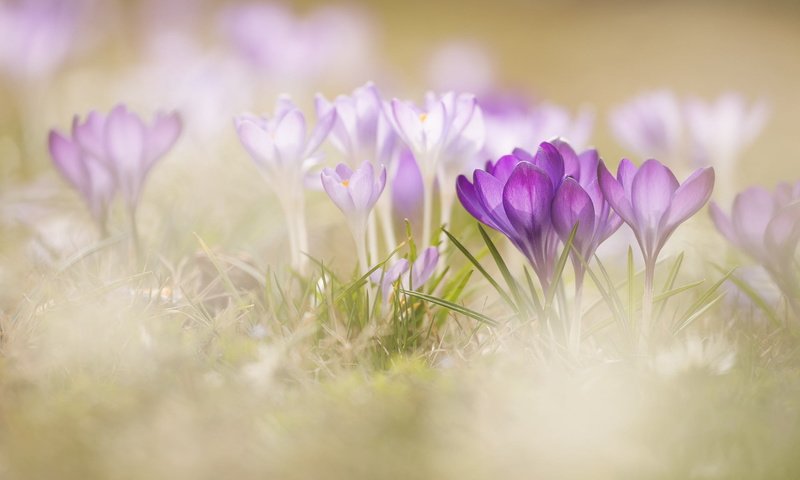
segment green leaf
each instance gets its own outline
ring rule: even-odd
[[[576,222],[572,229],[559,258],[556,264],[553,277],[550,284],[548,291],[546,294],[545,311],[549,311],[551,305],[559,284],[567,261],[571,250],[572,250],[574,240],[578,227],[578,223]]]
[[[690,306],[678,322],[673,327],[673,333],[677,333],[685,328],[699,317],[699,313],[705,312],[709,308],[710,304],[715,303],[718,299],[724,295],[720,295],[712,300],[712,298],[721,285],[735,272],[735,268],[729,271],[713,285]]]
[[[508,294],[502,288],[496,280],[488,273],[474,256],[447,230],[443,228],[442,230],[449,239],[465,256],[495,289],[502,298],[516,313],[519,309]]]
[[[478,321],[493,326],[497,326],[498,322],[485,315],[449,301],[425,294],[419,292],[411,291],[403,289],[399,289],[400,293],[435,304],[474,319]]]
[[[513,296],[517,306],[521,306],[524,304],[529,304],[530,302],[524,300],[520,292],[519,286],[515,279],[514,279],[501,255],[485,230],[479,223],[478,228],[481,236],[500,271]]]

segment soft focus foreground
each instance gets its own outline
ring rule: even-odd
[[[681,4],[421,2],[335,5],[172,1],[113,2],[41,0],[0,3],[0,478],[800,478],[799,288],[797,251],[800,234],[800,147],[797,140],[800,10],[790,2]]]

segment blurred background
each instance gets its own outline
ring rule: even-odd
[[[63,2],[41,1],[60,9],[67,25],[40,32],[33,43],[7,55],[0,87],[0,153],[4,177],[17,174],[26,151],[8,140],[18,140],[21,110],[36,111],[35,119],[26,131],[29,155],[42,154],[47,128],[66,125],[73,114],[123,101],[148,109],[177,107],[190,110],[199,128],[212,129],[230,125],[230,116],[243,110],[268,111],[278,92],[292,93],[308,106],[311,92],[321,91],[330,96],[348,91],[370,79],[376,81],[386,96],[421,96],[424,91],[452,88],[480,93],[499,90],[522,93],[569,107],[590,106],[597,116],[592,141],[612,162],[626,154],[611,138],[605,117],[611,107],[642,91],[664,88],[710,100],[726,90],[738,91],[751,100],[766,99],[773,113],[763,134],[743,155],[739,182],[767,184],[799,175],[800,144],[796,142],[800,104],[797,79],[800,74],[800,3],[793,1],[648,2],[644,1],[421,1],[249,3],[180,0],[107,2],[74,0]],[[278,11],[285,19],[258,23],[259,5]],[[7,58],[20,54],[29,47],[25,69]],[[317,44],[307,38],[314,35],[327,39]]]

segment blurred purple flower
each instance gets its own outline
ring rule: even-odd
[[[423,180],[417,164],[410,150],[406,148],[400,153],[391,183],[391,191],[392,206],[396,217],[402,220],[407,219],[411,222],[412,226],[417,224],[422,214],[424,190]]]
[[[407,259],[399,259],[388,268],[376,271],[369,277],[373,283],[380,283],[380,287],[382,294],[384,305],[388,303],[389,298],[393,291],[392,286],[399,280],[404,279],[406,284],[404,287],[410,289],[417,289],[423,286],[431,277],[435,271],[439,258],[439,253],[436,247],[428,247],[419,254],[416,260],[411,265]]]
[[[53,129],[49,136],[49,149],[55,165],[62,174],[83,196],[96,220],[103,226],[109,205],[119,190],[132,212],[138,204],[144,183],[149,172],[158,160],[171,149],[181,133],[182,123],[177,113],[157,113],[150,125],[145,124],[140,117],[130,111],[123,105],[118,105],[106,116],[96,112],[90,112],[85,121],[81,122],[76,115],[74,119],[70,139]]]
[[[74,46],[82,8],[79,2],[63,0],[25,0],[0,4],[0,69],[6,70],[10,75],[23,78],[40,77],[48,75],[57,69],[69,55]]]
[[[543,142],[558,138],[565,138],[573,147],[580,148],[586,145],[591,135],[594,122],[594,114],[584,107],[573,116],[562,107],[546,102],[531,106],[526,98],[515,96],[487,96],[480,99],[479,103],[483,111],[486,127],[486,141],[482,152],[490,158],[496,158],[516,148],[529,149]]]
[[[688,133],[692,139],[694,159],[698,164],[709,164],[721,167],[733,167],[741,151],[755,140],[764,128],[769,115],[769,110],[765,101],[759,101],[749,107],[743,96],[729,91],[709,103],[693,97],[685,102],[685,110]]]
[[[794,185],[780,184],[773,193],[761,187],[752,187],[738,194],[733,203],[731,217],[725,215],[717,204],[712,202],[710,206],[711,216],[718,230],[734,245],[761,264],[773,278],[776,283],[788,296],[796,295],[796,271],[795,256],[800,238],[800,181]]]
[[[323,74],[327,80],[338,76],[347,81],[360,77],[373,55],[372,48],[374,34],[370,19],[360,10],[350,7],[322,7],[312,10],[308,15],[298,16],[288,6],[275,3],[269,4],[251,2],[237,4],[223,10],[221,18],[222,29],[236,51],[247,61],[274,79],[290,82],[316,80]]]
[[[679,157],[682,139],[682,118],[680,105],[674,94],[666,89],[642,94],[615,108],[609,116],[613,134],[621,145],[640,157],[647,158],[655,157],[674,161]]]
[[[334,108],[337,113],[337,119],[329,137],[330,142],[343,154],[349,165],[355,166],[366,160],[372,162],[377,166],[381,165],[388,166],[391,162],[396,142],[396,135],[384,112],[383,99],[374,84],[369,83],[356,89],[351,96],[340,95],[332,103],[319,93],[316,97],[316,109],[318,117],[322,117]]]
[[[278,99],[273,115],[259,117],[251,115],[243,115],[235,118],[235,126],[241,142],[276,191],[280,195],[284,190],[301,188],[304,174],[321,159],[315,154],[322,143],[331,131],[336,120],[336,112],[333,108],[319,118],[315,127],[308,136],[305,116],[288,97],[284,96]]]
[[[616,179],[601,160],[599,167],[599,183],[604,196],[614,210],[633,230],[641,249],[647,267],[653,268],[659,253],[666,242],[678,226],[699,211],[708,201],[714,186],[714,171],[711,167],[699,169],[680,185],[671,170],[656,160],[647,160],[639,169],[625,158],[619,165]]]

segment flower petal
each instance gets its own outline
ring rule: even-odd
[[[709,167],[695,171],[675,192],[668,212],[663,222],[663,226],[666,231],[669,231],[696,213],[706,204],[710,197],[714,186],[715,176],[713,168]]]
[[[669,208],[674,194],[680,185],[672,172],[658,161],[652,159],[645,162],[638,170],[633,180],[631,194],[631,201],[640,229],[647,228],[654,228],[659,225],[662,219]]]
[[[551,205],[554,193],[552,184],[549,175],[541,169],[527,162],[521,162],[514,170],[503,190],[503,206],[511,224],[518,234],[527,238],[537,235],[549,225]]]
[[[285,167],[296,166],[300,169],[300,163],[306,158],[301,158],[305,149],[306,122],[304,116],[300,110],[295,109],[287,112],[278,122],[275,128],[274,137],[274,144],[282,165]]]
[[[561,240],[566,242],[577,223],[578,227],[574,239],[574,243],[581,251],[590,246],[595,228],[595,211],[592,200],[574,178],[567,177],[557,191],[552,204],[552,223]]]

